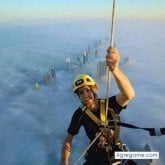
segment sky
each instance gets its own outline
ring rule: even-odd
[[[110,13],[112,6],[112,0],[59,0],[27,0],[0,0],[0,22],[4,22],[20,20],[35,20],[61,18],[65,18],[69,19],[74,18],[108,18],[112,14]],[[129,0],[116,0],[116,7],[119,15],[123,18],[128,18],[133,17],[143,19],[145,18],[150,19],[161,19],[161,20],[165,18],[165,10],[164,12],[165,0],[133,0],[135,1]]]

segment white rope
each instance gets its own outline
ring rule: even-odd
[[[114,29],[115,13],[115,0],[113,0],[112,16],[111,32],[110,37],[111,35],[110,42],[110,47],[113,47],[114,45]],[[105,128],[103,128],[97,135],[93,140],[84,150],[80,155],[74,162],[73,165],[76,165],[79,161],[86,153],[98,138],[102,133],[103,132]],[[107,99],[106,104],[106,122],[107,120],[108,106],[108,102],[110,87],[110,77],[111,71],[110,73],[108,66],[107,68],[107,90],[106,101]]]
[[[76,165],[79,161],[86,153],[94,143],[103,132],[105,128],[103,128],[92,141],[84,150],[80,155],[74,162],[73,165]]]
[[[115,23],[115,6],[116,8],[115,0],[113,0],[112,15],[111,27],[110,42],[110,47],[114,47],[114,37]],[[108,107],[109,101],[110,86],[110,83],[111,73],[108,66],[107,67],[107,86],[106,101],[106,122],[107,122]],[[104,123],[106,124],[108,123]]]
[[[111,35],[110,42],[110,47],[113,47],[114,45],[114,37],[115,23],[115,14],[116,10],[115,12],[116,8],[115,10],[116,6],[115,0],[113,0],[112,14],[112,19],[111,23],[112,21],[111,26],[111,32],[110,37]]]

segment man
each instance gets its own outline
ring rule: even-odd
[[[115,162],[114,157],[114,150],[118,150],[118,151],[122,150],[119,134],[119,127],[115,124],[107,128],[102,127],[102,122],[104,127],[105,118],[104,114],[103,121],[101,121],[101,102],[97,95],[97,85],[93,78],[86,74],[82,74],[77,76],[73,82],[73,91],[77,94],[79,98],[83,105],[77,109],[73,114],[71,122],[68,128],[68,133],[66,136],[62,147],[61,160],[62,165],[69,165],[69,160],[71,149],[72,142],[73,138],[78,132],[81,126],[84,127],[87,135],[91,142],[97,136],[100,131],[102,131],[101,135],[100,135],[96,141],[90,148],[87,153],[86,157],[86,161],[84,165],[107,165],[111,164]],[[134,91],[132,86],[130,82],[124,73],[120,69],[118,65],[120,57],[117,48],[108,48],[106,58],[106,62],[109,69],[111,71],[114,78],[120,91],[117,95],[110,97],[108,101],[108,113],[107,118],[114,121],[119,119],[119,114],[122,110],[126,108],[126,106],[130,100],[134,97]],[[95,115],[97,117],[91,117]]]

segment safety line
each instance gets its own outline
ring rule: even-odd
[[[114,47],[114,38],[115,24],[115,11],[116,5],[115,0],[113,0],[112,15],[111,29],[110,40],[110,47]],[[109,100],[110,86],[111,71],[109,69],[107,65],[107,89],[106,93],[107,91],[106,96],[106,118],[105,122],[106,120],[105,126],[107,123],[108,108]]]

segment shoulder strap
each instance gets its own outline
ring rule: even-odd
[[[80,107],[82,111],[86,113],[98,126],[104,126],[106,123],[105,119],[106,121],[105,112],[106,114],[105,109],[105,99],[99,99],[100,109],[100,119],[91,112],[87,107],[83,105]]]
[[[100,118],[103,126],[104,125],[105,127],[106,123],[106,103],[105,105],[106,101],[105,99],[100,99]]]

